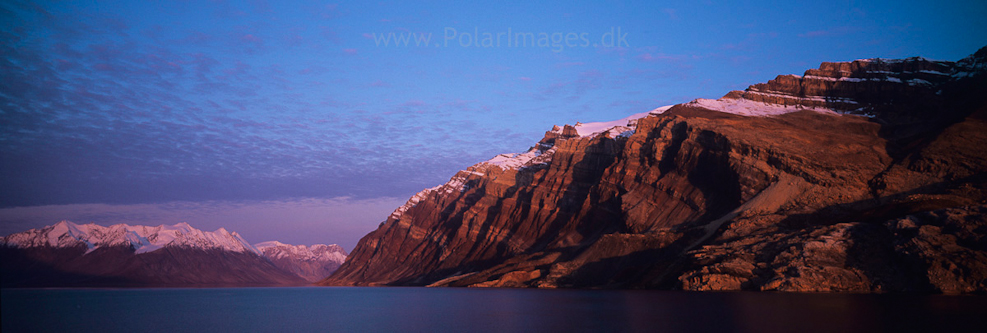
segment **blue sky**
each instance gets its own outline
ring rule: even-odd
[[[78,222],[153,224],[187,221],[197,227],[239,229],[250,242],[276,239],[291,243],[339,243],[348,249],[402,201],[419,190],[445,182],[456,171],[500,153],[525,151],[555,124],[609,120],[696,98],[713,98],[781,74],[799,74],[823,61],[920,56],[942,60],[959,60],[987,44],[987,3],[973,0],[944,3],[914,1],[752,2],[651,1],[604,3],[566,1],[554,3],[385,2],[259,1],[104,1],[4,2],[0,6],[0,189],[0,234],[69,219]],[[326,202],[330,211],[288,210],[272,220],[245,218],[241,207],[315,207],[312,202]],[[511,33],[545,34],[547,45],[512,45],[505,39],[483,45],[482,37]],[[381,43],[389,34],[430,39],[428,45]],[[325,226],[301,232],[303,224]]]

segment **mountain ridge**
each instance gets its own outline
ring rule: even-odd
[[[212,232],[205,232],[194,228],[184,222],[173,225],[146,226],[140,225],[117,224],[107,227],[101,226],[94,223],[80,225],[63,219],[54,225],[13,234],[3,237],[0,244],[18,247],[39,247],[43,246],[60,247],[69,247],[82,242],[87,248],[87,253],[103,246],[131,246],[137,254],[154,251],[166,246],[180,246],[203,249],[220,249],[233,252],[248,252],[260,254],[259,250],[251,245],[236,232],[229,232],[224,227]]]
[[[173,225],[148,226],[121,224],[102,226],[93,223],[79,225],[66,220],[52,225],[9,235],[0,239],[0,249],[3,253],[4,286],[100,286],[109,287],[132,286],[223,286],[302,285],[328,276],[345,258],[345,251],[337,245],[316,244],[312,246],[283,244],[279,242],[258,243],[259,247],[253,246],[237,233],[221,228],[211,232],[199,230],[184,222]],[[270,250],[269,244],[296,250],[269,257],[264,250]],[[324,274],[317,278],[311,274]]]
[[[316,244],[311,246],[286,244],[276,241],[269,241],[253,244],[262,254],[278,267],[284,270],[295,274],[310,282],[316,282],[329,276],[344,262],[347,254],[341,246],[334,244],[330,245]]]
[[[714,100],[699,99],[650,112],[616,130],[595,130],[585,136],[575,126],[553,127],[538,144],[525,153],[502,155],[460,171],[445,184],[419,192],[358,243],[345,263],[322,285],[420,285],[445,286],[625,288],[875,292],[893,291],[984,292],[987,266],[974,258],[987,258],[984,247],[982,206],[986,203],[987,157],[978,148],[986,145],[985,65],[986,48],[958,62],[939,62],[918,58],[825,63],[801,76],[785,75]]]

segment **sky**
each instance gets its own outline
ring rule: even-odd
[[[609,120],[699,98],[714,98],[784,74],[800,74],[824,61],[921,56],[938,60],[961,60],[987,43],[987,1],[834,1],[805,3],[793,1],[741,1],[728,3],[696,1],[425,2],[225,1],[91,1],[1,2],[0,9],[0,234],[4,235],[68,220],[78,223],[174,224],[183,221],[206,231],[225,226],[253,242],[273,240],[296,244],[338,243],[348,250],[415,192],[444,183],[457,171],[500,154],[525,151],[555,125]]]

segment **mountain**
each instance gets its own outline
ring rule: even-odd
[[[501,155],[458,172],[445,184],[419,192],[361,240],[343,265],[320,285],[408,285],[496,287],[641,288],[700,290],[745,290],[869,292],[908,291],[954,293],[987,291],[987,146],[987,50],[956,62],[912,58],[895,60],[875,59],[825,63],[800,75],[784,75],[715,100],[703,99],[661,108],[613,122],[556,126],[525,153]]]
[[[310,282],[316,282],[329,276],[345,261],[347,254],[341,246],[335,244],[331,245],[318,244],[310,246],[285,244],[275,241],[269,241],[253,245],[276,266],[283,270],[294,274]]]
[[[171,226],[147,226],[119,224],[107,227],[91,224],[79,225],[66,220],[55,225],[14,234],[1,238],[0,247],[4,287],[69,287],[92,286],[116,287],[127,286],[240,286],[263,285],[303,285],[308,278],[297,275],[290,269],[279,268],[262,251],[251,245],[238,234],[222,228],[212,232],[206,232],[182,223]]]
[[[136,254],[151,252],[167,246],[204,250],[217,250],[241,253],[262,254],[259,250],[245,241],[239,234],[221,228],[214,232],[203,232],[183,222],[172,226],[163,225],[154,227],[119,224],[108,227],[91,224],[81,225],[66,221],[62,221],[52,226],[28,231],[7,236],[2,241],[4,245],[22,248],[42,247],[65,248],[84,246],[87,254],[101,248],[118,247],[131,247]]]

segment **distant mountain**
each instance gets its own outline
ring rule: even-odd
[[[556,126],[527,152],[501,155],[458,172],[447,183],[421,191],[396,210],[376,230],[363,237],[342,266],[321,285],[427,285],[438,286],[642,288],[704,290],[981,292],[987,291],[987,125],[987,47],[957,62],[923,59],[870,59],[825,63],[800,75],[784,75],[715,100],[699,99],[608,122]]]
[[[266,285],[306,285],[306,279],[273,263],[262,251],[251,245],[238,234],[222,228],[212,232],[206,232],[182,223],[171,226],[147,226],[119,224],[107,227],[91,224],[79,225],[65,220],[54,225],[5,236],[0,241],[0,254],[2,258],[2,282],[4,287],[116,286],[235,286]]]
[[[231,252],[261,254],[259,250],[248,243],[236,232],[231,233],[224,228],[211,232],[206,232],[193,228],[185,222],[170,226],[148,226],[120,224],[107,227],[91,224],[80,225],[67,221],[62,221],[52,226],[4,236],[1,244],[22,248],[44,247],[65,248],[84,246],[87,253],[106,247],[130,247],[138,254],[155,251],[166,246],[202,250],[219,250]]]
[[[335,245],[316,244],[311,246],[286,244],[275,241],[261,242],[254,245],[259,251],[278,267],[301,277],[310,282],[316,282],[327,277],[332,273],[345,261],[347,254],[342,247]]]

